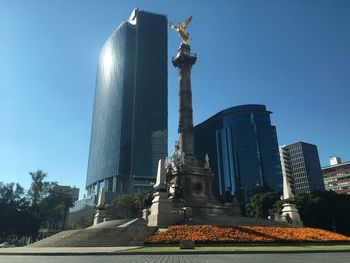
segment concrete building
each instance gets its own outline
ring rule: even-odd
[[[278,150],[278,144],[276,131],[276,127],[271,125],[270,116],[271,112],[266,110],[266,106],[262,105],[242,105],[226,109],[216,114],[207,120],[195,126],[194,130],[195,150],[196,157],[204,162],[204,156],[208,153],[210,161],[210,166],[215,174],[215,186],[216,194],[223,198],[228,188],[234,194],[242,206],[247,202],[256,188],[267,186],[273,188],[277,192],[282,192],[282,176]]]
[[[104,45],[101,51],[98,66],[90,145],[86,186],[89,195],[95,194],[104,188],[109,192],[120,193],[132,193],[138,190],[148,190],[156,175],[156,164],[159,158],[164,158],[167,154],[167,29],[167,20],[166,16],[146,12],[135,9],[128,20],[124,22],[113,32]]]
[[[337,156],[334,156],[329,158],[330,162],[331,167],[333,165],[341,164],[341,158]]]
[[[311,144],[303,142],[297,142],[292,144],[291,144],[280,147],[280,154],[282,170],[283,174],[289,181],[291,185],[292,191],[294,194],[305,193],[311,193],[312,191],[319,190],[323,191],[325,189],[322,174],[318,153],[316,145]]]
[[[322,170],[325,187],[326,191],[333,191],[339,194],[350,194],[350,161],[342,163],[340,157],[331,157],[330,160],[330,166],[323,167]]]

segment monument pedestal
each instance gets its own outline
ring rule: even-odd
[[[285,222],[290,223],[297,226],[302,226],[303,224],[300,218],[300,216],[295,204],[291,203],[285,203],[281,206],[283,206],[282,213],[282,217]]]
[[[181,209],[174,208],[173,202],[169,197],[169,192],[167,192],[166,178],[165,165],[163,160],[159,160],[158,165],[157,176],[155,185],[153,186],[156,192],[153,195],[152,205],[149,209],[149,214],[147,217],[148,222],[148,226],[166,227],[170,225],[174,224],[180,221],[184,220],[184,210],[180,208]]]
[[[288,175],[285,169],[282,169],[283,175],[283,195],[281,198],[283,201],[282,218],[283,221],[297,226],[302,226],[303,224],[300,218],[300,215],[296,206],[294,203],[294,195],[292,191]]]
[[[167,226],[175,224],[180,221],[184,220],[184,212],[180,209],[173,209],[172,205],[172,201],[168,198],[168,193],[166,192],[158,192],[154,194],[154,198],[152,202],[152,205],[150,209],[151,213],[148,217],[148,226],[154,226],[164,228],[169,227]]]
[[[94,214],[94,218],[93,225],[96,225],[104,221],[105,221],[106,217],[106,210],[97,210],[95,216]]]
[[[102,188],[98,195],[98,203],[96,207],[97,208],[96,212],[94,216],[93,225],[99,224],[99,223],[103,222],[106,218],[106,208],[107,208],[105,204],[105,200],[106,190],[105,188]]]
[[[185,159],[185,163],[182,167],[182,169],[168,174],[169,181],[173,181],[175,177],[181,186],[182,193],[179,202],[173,202],[173,206],[178,208],[185,207],[190,207],[192,212],[192,216],[203,215],[221,215],[226,214],[226,209],[216,198],[213,193],[212,186],[212,182],[214,175],[210,169],[201,167],[187,166],[187,163]]]
[[[150,215],[150,208],[146,208],[142,210],[142,217],[144,220],[148,220],[148,216]]]

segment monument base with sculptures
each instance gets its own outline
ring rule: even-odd
[[[179,114],[178,131],[179,139],[175,142],[173,154],[164,160],[159,160],[156,184],[153,186],[156,192],[149,211],[145,211],[143,215],[147,216],[148,226],[154,226],[163,227],[191,220],[196,217],[215,216],[227,216],[240,215],[240,209],[236,201],[225,205],[218,201],[213,192],[212,185],[214,174],[210,168],[208,155],[205,156],[205,163],[201,165],[194,155],[193,113],[192,104],[191,75],[192,66],[196,63],[197,58],[196,54],[191,53],[189,42],[189,33],[184,31],[192,20],[192,15],[182,23],[178,24],[170,23],[170,27],[178,32],[183,41],[182,42],[175,57],[172,58],[173,65],[177,68],[179,76]]]
[[[213,218],[219,216],[240,216],[241,214],[238,203],[234,201],[229,203],[221,204],[215,197],[212,192],[211,183],[213,178],[213,174],[210,169],[208,163],[205,163],[204,167],[188,166],[185,163],[186,158],[182,158],[182,154],[178,149],[177,143],[174,152],[172,156],[165,161],[159,159],[156,183],[154,186],[155,192],[153,196],[152,204],[150,208],[143,211],[144,217],[148,222],[148,226],[166,227],[170,225],[181,223],[185,223],[192,220],[196,217],[204,217]]]

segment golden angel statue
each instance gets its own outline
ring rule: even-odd
[[[188,18],[182,23],[175,24],[171,22],[169,24],[170,28],[171,28],[177,31],[180,37],[182,38],[183,42],[184,43],[188,45],[189,43],[189,39],[190,39],[189,35],[191,35],[187,32],[185,32],[185,30],[191,21],[192,20],[192,16],[191,16]]]

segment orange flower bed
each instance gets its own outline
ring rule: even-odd
[[[162,232],[158,231],[146,240],[146,243],[153,244],[167,244],[178,243],[182,240],[192,240],[198,243],[278,243],[315,242],[350,242],[350,237],[324,230],[312,228],[274,227],[250,226],[229,227],[209,225],[200,225],[192,226],[180,225],[178,226],[170,226],[166,231]]]

